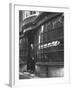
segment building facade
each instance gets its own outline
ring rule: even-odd
[[[37,15],[29,17],[24,20],[22,28],[22,34],[20,34],[20,42],[21,40],[20,47],[21,45],[20,50],[20,57],[22,60],[27,66],[27,70],[30,69],[34,69],[35,73],[40,77],[60,77],[64,76],[64,14],[62,13],[46,12],[41,12],[40,14],[36,16]],[[33,65],[34,62],[34,66]],[[32,65],[33,67],[31,67]]]

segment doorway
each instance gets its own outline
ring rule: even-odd
[[[31,73],[34,73],[35,71],[35,63],[34,50],[34,35],[33,31],[28,31],[28,35],[27,33],[28,37],[28,54],[27,67],[27,71]]]

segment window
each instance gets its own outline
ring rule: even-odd
[[[48,22],[47,26],[47,30],[52,30],[52,26],[51,22]]]

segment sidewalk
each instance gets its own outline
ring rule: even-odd
[[[36,78],[40,78],[38,77],[34,74],[32,74],[28,72],[21,73],[20,71],[19,75],[19,79],[27,79]]]

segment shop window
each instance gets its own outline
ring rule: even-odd
[[[47,44],[48,43],[44,44],[44,48],[47,48]]]
[[[48,22],[47,27],[48,32],[50,30],[52,30],[52,23],[50,22]]]
[[[43,34],[40,34],[40,43],[43,43]]]
[[[43,32],[43,41],[46,42],[48,41],[48,36],[47,38],[48,34],[46,31],[44,34]]]
[[[44,32],[47,32],[47,23],[45,23],[44,28]]]

